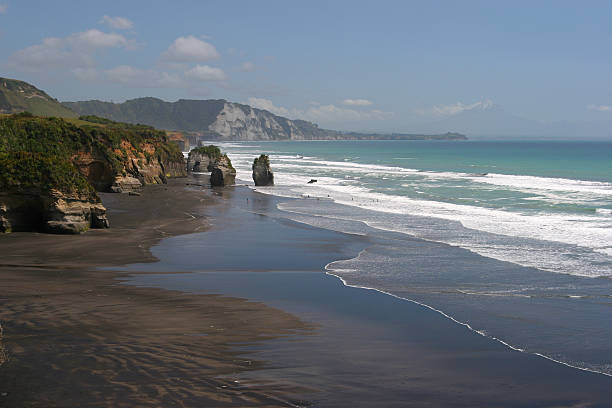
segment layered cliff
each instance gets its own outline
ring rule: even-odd
[[[28,230],[68,233],[77,233],[92,228],[109,227],[105,212],[96,191],[130,191],[151,183],[164,183],[168,177],[184,176],[186,172],[183,155],[174,144],[168,141],[165,133],[148,126],[122,124],[99,118],[85,117],[78,120],[65,120],[57,118],[42,118],[23,113],[0,117],[0,232]]]
[[[228,102],[224,100],[180,100],[176,102],[168,102],[155,98],[137,98],[120,104],[98,101],[64,102],[64,106],[82,115],[96,115],[118,121],[130,123],[142,123],[169,130],[196,132],[208,139],[225,140],[299,140],[319,138],[324,134],[316,125],[303,121],[294,121],[273,114],[267,111],[253,108],[247,105]]]
[[[154,98],[138,98],[118,104],[109,102],[96,101],[64,102],[64,106],[82,115],[96,115],[118,121],[133,123],[142,123],[169,130],[192,132],[197,133],[200,139],[210,140],[320,140],[373,139],[414,140],[464,140],[465,136],[455,133],[450,133],[435,135],[411,134],[348,133],[319,128],[315,123],[302,120],[292,120],[274,114],[268,111],[254,108],[247,105],[229,102],[224,100],[180,100],[176,102],[167,102]]]

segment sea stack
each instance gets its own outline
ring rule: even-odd
[[[189,154],[187,164],[188,171],[197,172],[211,172],[210,179],[211,186],[225,186],[235,184],[236,171],[233,167],[229,158],[226,154],[222,154],[220,149],[216,146],[210,145],[192,149]]]
[[[211,170],[210,182],[212,186],[224,186],[231,185],[235,184],[236,171],[233,167],[230,160],[227,155],[223,155],[218,158],[209,167]]]
[[[252,175],[254,182],[256,186],[268,186],[274,184],[274,177],[273,173],[270,168],[269,156],[263,154],[254,160],[252,168],[253,172]]]

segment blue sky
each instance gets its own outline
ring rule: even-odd
[[[142,96],[155,96],[166,100],[222,98],[266,108],[284,116],[305,118],[331,128],[351,130],[410,131],[421,123],[437,121],[471,110],[485,110],[495,105],[514,115],[542,121],[572,120],[595,121],[612,119],[612,2],[590,2],[406,1],[301,1],[56,1],[0,0],[0,75],[29,81],[61,100],[97,99],[119,101]]]

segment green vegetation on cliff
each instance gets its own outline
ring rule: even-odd
[[[197,153],[199,154],[208,156],[211,160],[215,160],[221,157],[222,155],[221,151],[218,146],[212,145],[207,145],[209,146],[205,146],[197,147],[191,150],[190,154],[193,153]]]
[[[17,152],[0,153],[0,191],[33,191],[48,192],[55,189],[65,193],[73,193],[84,194],[88,196],[95,196],[94,188],[89,183],[86,178],[82,176],[72,162],[65,157],[56,155],[32,152],[16,151]]]
[[[53,116],[69,118],[77,117],[77,114],[64,106],[59,102],[51,97],[43,91],[27,83],[22,81],[4,78],[0,78],[0,113],[17,113],[26,111],[41,116]]]
[[[117,121],[131,123],[141,123],[168,130],[191,131],[200,131],[207,130],[223,107],[225,100],[180,100],[173,103],[150,97],[133,99],[122,103],[105,102],[97,100],[74,102],[64,102],[63,106],[82,115],[95,115]]]
[[[46,118],[34,116],[28,113],[0,116],[0,191],[22,191],[36,189],[43,191],[54,189],[67,193],[81,193],[96,194],[91,184],[95,183],[98,176],[95,172],[81,173],[76,163],[83,160],[97,161],[111,176],[124,174],[132,165],[129,160],[134,157],[142,157],[147,161],[184,163],[182,154],[174,144],[168,142],[166,133],[148,126],[119,123],[100,118],[84,117],[77,119]]]
[[[233,166],[229,157],[221,152],[220,148],[214,145],[209,145],[207,146],[203,146],[192,149],[189,153],[190,156],[195,153],[202,155],[206,155],[213,162],[220,163],[221,161],[225,165],[230,169],[235,170]]]

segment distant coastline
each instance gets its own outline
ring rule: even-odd
[[[63,102],[62,106],[81,115],[93,115],[121,122],[145,124],[170,131],[184,132],[191,145],[197,145],[200,140],[223,141],[298,140],[468,140],[465,135],[455,132],[433,134],[421,133],[383,133],[347,132],[321,128],[315,123],[299,119],[293,120],[247,105],[221,100],[189,100],[181,99],[175,102],[167,102],[157,98],[145,97],[117,103],[94,100],[74,102]]]

